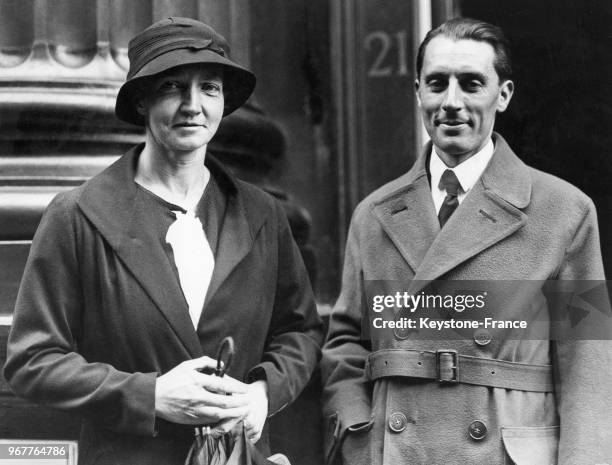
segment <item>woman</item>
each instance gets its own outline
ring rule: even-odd
[[[15,309],[4,374],[14,391],[24,398],[76,413],[83,418],[79,446],[80,464],[182,464],[193,439],[193,425],[210,425],[215,433],[228,432],[242,420],[249,440],[258,441],[267,418],[294,400],[309,379],[319,357],[322,331],[305,270],[281,206],[266,193],[233,177],[205,151],[222,118],[244,103],[254,88],[255,76],[226,57],[227,42],[211,28],[190,18],[170,18],[154,24],[136,36],[129,44],[130,71],[116,101],[116,114],[122,120],[146,127],[146,140],[81,187],[57,196],[48,208],[35,235]],[[217,346],[226,335],[234,337],[237,353],[226,377],[220,378],[202,372],[213,367]],[[267,452],[266,433],[259,445]]]

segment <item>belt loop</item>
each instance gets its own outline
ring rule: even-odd
[[[371,354],[367,357],[365,367],[365,375],[368,380],[372,380],[374,379],[373,374],[373,369],[372,364],[377,362],[372,358],[373,354]]]
[[[443,383],[455,384],[458,383],[459,365],[459,360],[457,350],[445,349],[436,350],[436,370],[438,382]],[[445,360],[441,360],[443,356]],[[450,377],[448,375],[450,370]],[[450,360],[446,357],[449,356]]]

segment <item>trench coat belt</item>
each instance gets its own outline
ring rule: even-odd
[[[406,349],[383,349],[372,353],[368,356],[365,369],[367,377],[371,380],[388,377],[409,377],[434,380],[444,383],[462,383],[517,390],[537,392],[554,392],[554,386],[551,365],[535,365],[457,354],[456,350],[447,350],[429,351]]]

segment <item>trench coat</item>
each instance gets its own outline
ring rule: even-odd
[[[232,335],[237,351],[228,374],[245,382],[264,378],[269,384],[269,415],[275,414],[297,397],[319,361],[323,332],[306,272],[280,203],[259,189],[234,178],[207,154],[206,163],[227,196],[227,209],[219,236],[214,272],[196,332],[180,285],[161,248],[147,247],[150,242],[147,212],[141,208],[139,190],[133,180],[141,145],[128,152],[110,167],[75,190],[59,194],[48,207],[35,234],[16,303],[4,375],[16,394],[32,401],[76,413],[82,417],[79,451],[79,464],[182,464],[193,439],[193,428],[156,419],[154,405],[156,378],[186,360],[206,355],[214,358],[221,339]],[[263,449],[267,448],[264,430]]]
[[[604,280],[595,208],[590,199],[571,184],[524,165],[499,134],[494,134],[495,152],[484,173],[442,229],[440,229],[427,176],[426,159],[431,150],[431,142],[409,171],[371,194],[355,209],[348,235],[341,293],[334,309],[321,363],[324,383],[325,444],[328,462],[355,465],[509,464],[568,465],[612,463],[612,354],[610,341],[521,339],[513,340],[500,331],[495,336],[438,340],[415,339],[394,330],[391,338],[366,338],[362,326],[367,319],[365,283],[382,280],[417,283],[410,291],[417,295],[430,280],[513,280],[524,282],[551,280]],[[539,375],[549,370],[548,387],[542,387],[543,378],[527,387],[533,373],[510,377],[511,389],[503,383],[442,382],[418,375],[405,377],[405,370],[422,369],[441,350],[457,350],[458,376],[472,376],[464,362],[474,361],[505,368],[534,369]],[[518,293],[497,313],[508,318],[535,305]],[[483,374],[494,377],[495,368]],[[414,368],[404,366],[416,361]],[[384,366],[373,367],[382,360]]]

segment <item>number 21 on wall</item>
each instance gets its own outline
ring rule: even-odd
[[[365,36],[364,41],[364,45],[367,52],[374,50],[376,54],[372,63],[368,65],[367,72],[367,77],[386,77],[395,75],[400,76],[404,76],[408,75],[407,51],[408,45],[408,35],[406,31],[399,31],[394,33],[390,33],[383,31],[373,31]],[[387,58],[391,55],[392,62]]]

